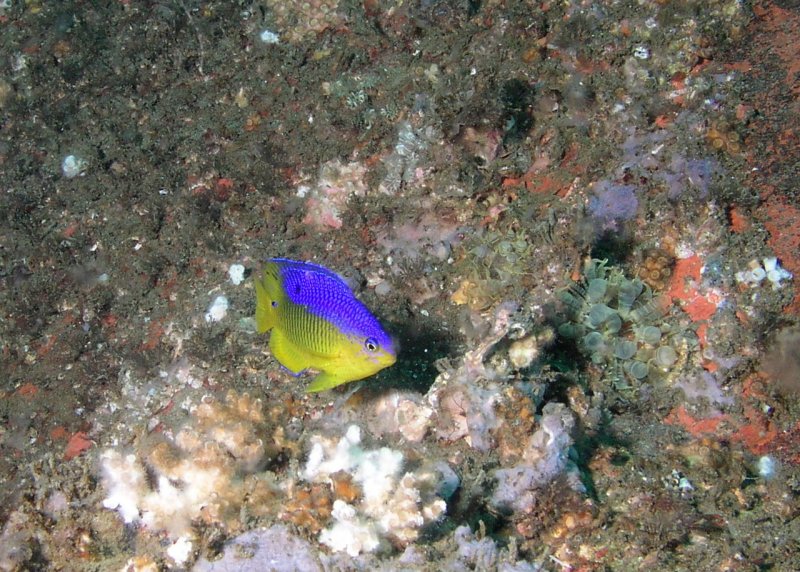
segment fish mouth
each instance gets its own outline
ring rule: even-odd
[[[387,351],[383,351],[379,355],[375,356],[374,363],[380,367],[381,369],[395,364],[397,360],[397,356],[393,353]]]
[[[387,351],[383,351],[380,355],[375,356],[373,363],[375,367],[375,371],[372,373],[376,373],[395,364],[397,360],[397,356],[394,354]]]

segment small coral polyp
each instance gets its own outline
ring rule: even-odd
[[[637,271],[637,276],[655,291],[663,291],[667,286],[672,273],[672,268],[674,264],[674,258],[668,251],[658,248],[650,248],[645,251],[641,262]]]
[[[558,331],[562,337],[576,341],[579,351],[608,373],[613,384],[620,390],[629,386],[625,380],[638,384],[648,379],[657,379],[677,370],[684,360],[687,349],[692,346],[693,335],[682,332],[665,321],[667,300],[654,296],[650,287],[641,280],[627,278],[621,270],[607,266],[607,260],[590,259],[584,266],[583,277],[561,293],[560,297],[568,312],[567,320],[560,324]]]

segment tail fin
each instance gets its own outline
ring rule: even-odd
[[[278,305],[283,302],[284,297],[281,285],[278,266],[274,263],[268,263],[262,273],[260,278],[257,277],[255,281],[256,295],[256,323],[258,332],[263,333],[269,330],[276,324]]]

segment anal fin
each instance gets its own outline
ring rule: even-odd
[[[326,372],[321,372],[306,388],[306,393],[314,393],[330,389],[349,382],[351,379],[342,378]]]
[[[270,337],[269,346],[273,355],[281,364],[285,368],[294,375],[299,374],[309,367],[309,359],[305,352],[297,347],[283,334],[281,330],[276,328],[272,330]]]

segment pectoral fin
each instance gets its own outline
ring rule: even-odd
[[[263,275],[255,279],[256,301],[256,318],[257,330],[260,334],[273,328],[277,320],[277,316],[276,309],[283,298],[275,265],[273,264],[264,270]]]

